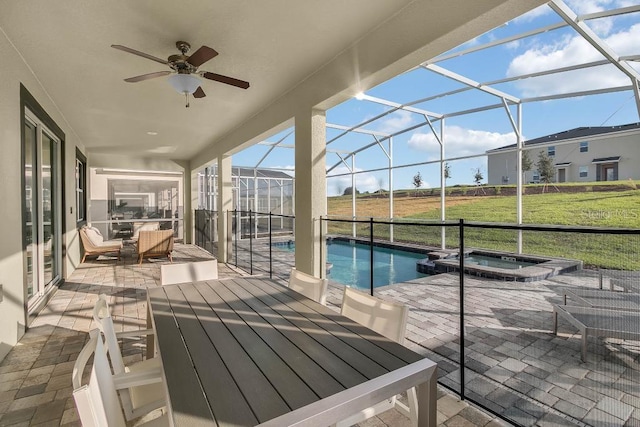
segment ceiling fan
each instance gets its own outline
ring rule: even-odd
[[[201,86],[201,80],[194,76],[195,74],[206,79],[216,81],[245,89],[249,88],[249,82],[218,74],[206,71],[198,71],[198,67],[218,55],[218,52],[207,46],[202,46],[189,56],[186,55],[191,49],[190,44],[184,41],[177,41],[176,46],[181,53],[169,56],[167,61],[146,53],[121,45],[111,45],[111,47],[120,50],[145,58],[149,59],[170,67],[171,71],[167,70],[145,74],[124,79],[126,82],[133,83],[164,76],[171,75],[168,80],[171,85],[177,92],[185,95],[186,99],[186,107],[189,107],[189,93],[195,98],[204,98],[206,95]]]

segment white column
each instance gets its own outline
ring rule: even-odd
[[[325,261],[320,259],[321,246],[320,235],[319,216],[326,216],[326,119],[325,112],[320,110],[311,110],[298,113],[295,118],[295,213],[296,217],[294,230],[296,247],[295,256],[295,267],[304,272],[320,277],[326,275]],[[326,253],[323,247],[322,254]]]
[[[218,156],[217,170],[218,174],[217,185],[218,229],[218,260],[225,263],[229,261],[231,256],[232,239],[233,235],[232,230],[232,215],[231,211],[233,208],[233,193],[232,188],[233,188],[231,168],[232,162],[232,156]]]

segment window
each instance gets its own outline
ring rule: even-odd
[[[581,142],[580,145],[580,152],[588,152],[588,142]]]
[[[532,181],[536,183],[538,183],[540,180],[540,176],[539,171],[535,170],[533,173]]]
[[[555,156],[556,152],[555,151],[555,146],[552,146],[548,147],[548,153],[547,151],[548,156],[552,157]]]
[[[588,176],[588,166],[580,166],[579,169],[579,177],[584,178]]]
[[[76,191],[76,218],[77,222],[86,221],[86,158],[80,151],[76,150],[76,167],[75,171]]]

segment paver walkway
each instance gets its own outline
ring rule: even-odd
[[[125,254],[120,262],[106,256],[90,260],[79,267],[58,290],[47,306],[33,322],[25,335],[0,364],[0,426],[71,426],[80,425],[72,396],[71,373],[73,365],[88,336],[87,332],[96,326],[92,320],[92,310],[99,293],[109,294],[114,317],[118,330],[134,330],[146,327],[146,288],[159,286],[159,265],[169,261],[161,259],[146,260],[138,266],[132,253]],[[447,426],[500,426],[505,424],[458,400],[455,396],[440,390],[438,404],[438,423]],[[396,411],[389,411],[360,425],[370,427],[401,427],[409,425],[409,420]],[[189,245],[175,245],[174,263],[208,259],[212,256],[198,247]],[[127,341],[124,347],[125,362],[129,363],[145,357],[145,341]],[[220,264],[218,273],[222,278],[244,274],[236,269]],[[339,301],[338,290],[333,289],[333,302]]]

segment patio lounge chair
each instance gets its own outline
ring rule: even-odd
[[[210,280],[214,280],[218,278],[218,269],[217,260],[211,260],[210,261],[206,261],[176,264],[166,264],[160,266],[160,280],[161,286],[183,283]]]
[[[288,285],[288,287],[301,294],[321,304],[326,305],[326,295],[328,283],[328,280],[315,277],[297,270],[296,268],[292,268]]]
[[[123,245],[121,241],[105,241],[99,230],[92,227],[84,226],[78,230],[84,247],[84,254],[81,262],[84,263],[87,256],[92,255],[113,254],[117,254],[118,260],[120,260],[120,255]]]
[[[122,383],[127,382],[126,388],[138,381],[145,383],[144,379],[137,379],[112,376],[102,340],[99,332],[96,328],[90,332],[90,339],[80,353],[74,365],[72,374],[73,396],[82,425],[86,426],[109,427],[123,427],[127,425],[123,416],[117,393],[118,389],[122,388]],[[168,416],[165,414],[144,424],[136,424],[140,426],[169,426]],[[87,384],[82,384],[83,373],[88,362],[92,355],[94,356],[89,380]]]
[[[174,239],[173,234],[173,230],[162,230],[150,231],[142,230],[139,234],[139,238],[137,244],[137,251],[140,265],[144,257],[154,257],[167,256],[172,263],[172,254]]]
[[[400,344],[404,343],[407,320],[409,311],[407,305],[383,300],[345,286],[341,310],[341,314]],[[335,427],[346,427],[363,421],[369,418],[393,408],[410,418],[412,426],[417,426],[418,421],[417,416],[419,410],[415,387],[407,391],[409,406],[402,404],[395,396],[363,410],[335,424]]]
[[[566,320],[578,328],[582,336],[582,345],[581,358],[584,363],[586,361],[587,345],[588,335],[603,337],[625,339],[640,340],[640,312],[635,311],[613,310],[585,307],[578,307],[562,305],[554,305],[554,320],[553,331],[557,336],[558,322],[558,314]]]

